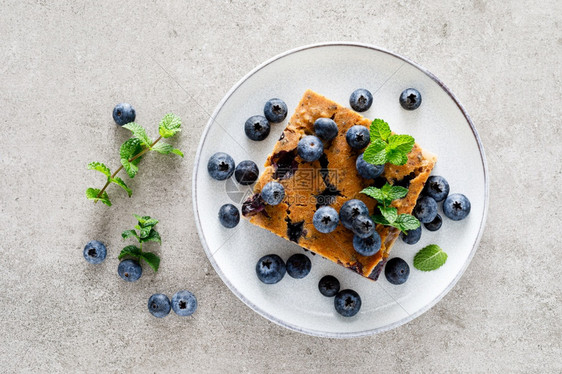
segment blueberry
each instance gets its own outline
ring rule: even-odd
[[[105,245],[101,242],[96,240],[92,240],[86,244],[83,251],[83,255],[86,261],[92,264],[98,264],[104,261],[106,257],[107,251]]]
[[[322,155],[324,150],[322,141],[318,137],[311,135],[307,135],[300,139],[297,148],[297,153],[304,161],[311,162],[318,160]]]
[[[366,147],[369,143],[370,139],[370,135],[369,130],[367,127],[359,125],[354,125],[347,131],[346,136],[346,140],[350,147],[354,149],[362,149]]]
[[[356,164],[356,168],[358,172],[363,178],[368,179],[374,179],[378,177],[383,173],[385,165],[384,164],[380,165],[374,165],[369,163],[365,161],[363,157],[363,153],[357,157]]]
[[[401,233],[401,237],[403,241],[407,244],[411,245],[415,244],[420,240],[422,231],[421,224],[417,229],[408,231],[408,233],[407,234]]]
[[[419,91],[413,88],[408,88],[403,91],[400,96],[399,100],[402,107],[407,110],[415,110],[421,105],[422,99],[421,95]]]
[[[274,254],[270,254],[260,258],[256,265],[256,273],[258,277],[263,283],[268,284],[274,284],[280,281],[284,276],[286,272],[286,267],[284,262],[279,256]]]
[[[234,172],[235,178],[239,184],[244,185],[250,185],[254,183],[258,179],[259,175],[259,170],[257,166],[253,161],[249,160],[244,160],[237,165]]]
[[[182,316],[190,316],[196,311],[197,307],[197,300],[195,296],[191,292],[186,290],[182,290],[175,293],[172,298],[171,302],[171,306],[173,310],[177,315]]]
[[[363,112],[368,110],[371,106],[373,102],[373,97],[370,91],[363,89],[357,89],[351,94],[349,102],[351,107],[358,112]]]
[[[122,126],[126,124],[134,121],[136,117],[136,113],[134,108],[130,104],[126,103],[119,103],[114,107],[113,114],[113,118],[116,123],[120,126]]]
[[[261,193],[261,197],[267,204],[275,206],[279,204],[283,199],[285,195],[285,191],[283,185],[275,181],[271,181],[265,185],[262,189]]]
[[[471,203],[465,195],[456,193],[449,196],[447,198],[443,204],[443,211],[446,216],[452,220],[457,221],[461,220],[465,218],[469,215],[471,208]]]
[[[155,317],[162,318],[168,315],[171,309],[171,304],[169,299],[166,295],[159,293],[151,295],[148,300],[148,304],[147,304],[149,312]]]
[[[352,229],[352,225],[353,221],[357,216],[362,215],[369,215],[368,209],[364,202],[360,200],[356,199],[352,199],[345,202],[342,206],[339,212],[339,216],[340,220],[344,227],[348,229]]]
[[[442,219],[440,215],[438,213],[435,218],[435,219],[428,223],[424,223],[424,227],[425,226],[427,230],[432,231],[436,231],[440,229],[442,225]]]
[[[340,288],[340,283],[336,277],[330,275],[326,275],[319,281],[318,288],[321,294],[327,297],[333,297],[339,292]]]
[[[335,230],[339,222],[338,212],[333,208],[329,206],[322,206],[314,213],[313,220],[313,224],[316,229],[317,230],[322,233],[329,233]]]
[[[352,230],[355,235],[362,239],[370,237],[375,231],[375,225],[369,216],[365,215],[359,215],[353,220],[352,225]]]
[[[396,257],[388,261],[385,266],[385,274],[386,278],[391,284],[398,285],[402,284],[406,282],[409,276],[410,271],[408,265],[403,259]]]
[[[287,274],[293,278],[297,279],[301,279],[305,277],[310,273],[311,267],[311,261],[306,255],[302,254],[295,254],[290,256],[286,264],[286,268]]]
[[[423,194],[431,197],[437,202],[443,201],[447,197],[449,193],[449,185],[445,178],[438,176],[430,176],[426,182],[423,190]]]
[[[270,132],[270,124],[264,116],[258,115],[254,115],[246,120],[245,125],[245,132],[248,138],[255,141],[260,141],[266,139]]]
[[[432,198],[427,196],[423,196],[419,198],[413,211],[415,217],[422,223],[428,223],[434,220],[437,214],[437,205],[436,201]]]
[[[120,262],[118,266],[118,273],[121,278],[126,281],[131,282],[135,282],[141,277],[142,273],[142,268],[140,264],[134,260],[128,259]]]
[[[341,291],[336,294],[334,301],[334,305],[337,312],[341,315],[345,317],[351,317],[355,315],[359,312],[362,303],[359,294],[353,290],[347,289]]]
[[[338,127],[335,121],[329,118],[318,118],[314,123],[314,130],[317,136],[322,139],[327,141],[331,140],[337,136],[338,132]]]
[[[272,123],[277,123],[282,122],[286,118],[288,110],[287,111],[287,106],[283,100],[277,98],[273,98],[266,102],[264,109],[264,114],[267,120]]]
[[[353,241],[353,246],[356,252],[363,256],[372,256],[380,250],[381,244],[381,238],[378,232],[374,231],[372,235],[366,238],[362,238],[354,234]]]
[[[223,152],[217,152],[209,159],[207,167],[209,173],[212,178],[218,180],[224,180],[229,178],[233,174],[235,169],[235,165],[234,161],[231,156]]]
[[[221,206],[218,214],[219,220],[222,225],[227,228],[232,228],[236,227],[240,220],[240,213],[237,207],[232,204],[225,204]]]

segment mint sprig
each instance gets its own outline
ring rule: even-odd
[[[444,265],[448,257],[448,256],[437,244],[433,244],[425,247],[418,252],[414,257],[414,261],[413,263],[415,268],[421,271],[430,271],[435,270],[439,268]]]
[[[396,165],[404,165],[408,160],[408,155],[411,151],[415,143],[415,139],[409,135],[400,135],[392,134],[388,123],[381,119],[374,119],[370,127],[370,144],[365,150],[363,156],[364,160],[372,164],[379,165],[390,163]]]
[[[138,231],[132,229],[123,231],[122,234],[123,239],[134,238],[138,241],[139,246],[133,245],[129,245],[123,248],[118,257],[119,261],[120,260],[126,257],[132,257],[138,260],[143,260],[157,273],[161,259],[158,256],[150,252],[144,252],[142,249],[144,243],[151,241],[157,242],[161,244],[161,237],[154,227],[159,221],[148,216],[141,216],[133,214],[139,223],[135,227]]]
[[[162,154],[174,154],[183,157],[183,153],[169,144],[160,140],[171,137],[181,131],[181,119],[177,116],[173,114],[166,114],[159,125],[159,137],[154,141],[148,136],[146,130],[140,125],[134,122],[128,123],[122,127],[132,132],[133,137],[124,142],[119,149],[121,165],[113,174],[105,164],[98,162],[92,162],[88,165],[88,169],[99,171],[107,177],[106,182],[102,189],[88,188],[86,192],[86,197],[95,202],[100,201],[109,206],[112,205],[106,190],[111,183],[121,186],[131,198],[132,191],[121,178],[115,176],[124,168],[129,178],[134,178],[138,172],[138,165],[143,155],[150,151],[155,151]]]

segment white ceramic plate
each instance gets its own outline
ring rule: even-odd
[[[326,43],[298,48],[279,55],[255,68],[235,85],[220,102],[208,123],[201,140],[195,162],[193,180],[193,200],[196,224],[203,247],[214,268],[231,291],[252,309],[272,321],[293,330],[313,335],[331,337],[353,337],[371,334],[391,329],[412,320],[437,303],[457,282],[475,253],[485,222],[488,199],[488,184],[486,163],[483,148],[475,128],[461,105],[443,83],[426,70],[402,57],[372,46],[353,43]],[[361,114],[368,118],[384,118],[395,132],[411,134],[421,146],[437,154],[439,158],[433,174],[443,176],[449,181],[452,193],[461,192],[471,200],[472,210],[467,219],[455,223],[444,216],[443,227],[436,232],[423,231],[421,240],[415,245],[410,246],[397,239],[390,256],[404,258],[410,266],[410,277],[405,284],[398,286],[388,283],[383,274],[376,283],[318,256],[309,255],[312,261],[312,271],[306,278],[299,280],[286,276],[276,285],[263,285],[256,277],[255,264],[262,255],[276,253],[286,260],[291,254],[304,252],[299,246],[251,224],[243,218],[235,229],[223,229],[217,217],[220,206],[230,202],[240,207],[243,199],[251,193],[251,188],[238,186],[232,177],[227,182],[212,180],[205,167],[211,155],[218,151],[228,152],[237,163],[248,158],[261,167],[287,123],[274,124],[267,139],[260,142],[249,141],[243,130],[245,119],[256,114],[263,114],[264,103],[273,96],[283,99],[289,107],[289,118],[305,91],[309,88],[347,107],[350,93],[358,88],[367,88],[374,94],[374,102],[370,110]],[[317,288],[318,280],[327,273],[339,278],[342,287],[356,290],[362,298],[362,308],[356,316],[349,318],[340,317],[335,311],[332,298],[322,297]],[[433,272],[421,272],[412,267],[413,256],[420,248],[433,243],[440,245],[449,255],[446,265]],[[422,94],[422,105],[417,110],[407,111],[401,108],[398,99],[401,91],[409,87],[417,88]]]

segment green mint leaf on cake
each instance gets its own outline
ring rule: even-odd
[[[388,123],[380,119],[374,119],[370,128],[370,145],[365,149],[363,157],[366,162],[377,165],[388,163],[396,165],[404,165],[408,160],[408,155],[411,151],[415,143],[415,139],[408,135],[400,135],[392,134]]]
[[[393,186],[387,183],[381,188],[377,188],[373,186],[368,187],[362,190],[361,192],[377,200],[379,204],[381,204],[385,207],[391,204],[392,200],[400,199],[406,196],[408,192],[408,189],[400,186]]]
[[[372,142],[377,139],[382,139],[380,140],[386,141],[391,134],[391,131],[389,126],[388,123],[381,119],[374,119],[371,124],[370,131],[370,138]]]
[[[414,230],[418,228],[421,225],[418,219],[413,216],[409,214],[400,214],[393,223],[392,225],[400,230],[406,234],[407,234],[407,231]]]
[[[444,265],[447,259],[447,254],[437,245],[433,244],[425,247],[416,254],[414,258],[414,267],[421,271],[430,271],[435,270],[439,268]]]
[[[386,207],[382,206],[378,208],[380,209],[381,214],[384,218],[389,224],[393,224],[396,220],[398,216],[397,209],[393,207]]]
[[[143,244],[151,241],[161,243],[161,238],[159,233],[154,228],[158,223],[159,221],[149,216],[142,216],[134,214],[132,215],[137,219],[138,223],[135,227],[136,230],[132,229],[123,231],[122,234],[123,239],[135,238],[139,245],[138,247],[134,245],[129,245],[123,248],[118,258],[121,260],[125,257],[132,257],[138,260],[141,259],[145,261],[155,272],[157,272],[160,264],[160,258],[154,253],[143,251]]]

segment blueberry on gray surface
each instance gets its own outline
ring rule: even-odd
[[[369,130],[367,127],[359,125],[355,125],[348,129],[346,136],[346,140],[349,146],[354,149],[363,149],[369,144],[370,140],[370,135]]]
[[[446,216],[452,220],[457,221],[465,219],[469,215],[471,208],[471,204],[469,200],[465,195],[456,193],[449,196],[447,198],[443,204],[443,211]]]
[[[259,170],[257,165],[253,161],[249,160],[244,160],[236,166],[234,174],[235,178],[239,184],[244,185],[250,185],[254,183],[258,179],[259,175]]]
[[[437,205],[436,201],[432,198],[428,196],[423,196],[419,198],[413,211],[415,217],[422,223],[428,223],[434,220],[437,214]]]
[[[116,123],[120,126],[122,126],[126,124],[134,121],[136,117],[136,113],[134,108],[130,104],[126,103],[119,103],[114,107],[113,114],[113,118]]]
[[[288,110],[287,111],[287,106],[284,101],[278,98],[274,98],[267,101],[264,107],[264,114],[267,120],[272,123],[277,123],[282,122],[286,118]]]
[[[445,178],[438,176],[430,176],[426,182],[422,194],[432,197],[436,202],[439,202],[445,200],[449,193],[449,185]]]
[[[308,162],[312,162],[318,160],[322,155],[324,150],[322,141],[318,137],[311,135],[307,135],[300,139],[297,148],[297,153],[304,161]]]
[[[326,275],[319,280],[318,288],[321,294],[327,297],[333,297],[339,292],[340,288],[340,283],[337,278],[331,275]]]
[[[83,255],[86,261],[92,264],[98,264],[104,261],[106,257],[107,251],[105,245],[101,242],[96,240],[92,240],[86,244],[83,251]]]
[[[373,97],[369,90],[363,89],[357,89],[351,94],[349,102],[351,107],[358,112],[363,112],[368,110],[371,106],[373,102]]]
[[[118,273],[121,278],[126,281],[131,282],[135,282],[141,277],[142,273],[142,268],[138,261],[127,259],[120,262],[118,266]]]
[[[397,257],[391,259],[386,263],[385,268],[385,274],[386,278],[391,284],[398,285],[402,284],[406,282],[409,276],[410,271],[409,266],[403,259]]]
[[[407,244],[411,245],[415,244],[420,240],[422,231],[421,224],[417,229],[413,230],[409,230],[406,235],[402,232],[400,235],[402,239],[402,241],[406,243]]]
[[[196,311],[197,307],[197,300],[195,296],[190,291],[182,290],[175,293],[172,298],[171,302],[171,306],[173,310],[177,315],[182,316],[190,316]]]
[[[286,272],[286,266],[282,259],[278,255],[274,254],[272,254],[261,257],[257,263],[255,268],[257,276],[259,280],[266,284],[274,284],[280,281],[284,276]]]
[[[359,294],[355,291],[350,289],[346,289],[341,291],[336,294],[334,301],[334,305],[337,312],[341,315],[345,317],[351,317],[355,315],[359,312],[362,303]]]
[[[305,255],[300,253],[298,254],[294,254],[290,256],[286,263],[286,268],[287,274],[293,278],[297,279],[301,279],[305,277],[310,273],[311,267],[311,260]]]
[[[153,316],[158,318],[162,318],[168,315],[171,309],[171,303],[169,299],[166,295],[159,293],[151,295],[148,301],[148,310]]]
[[[314,123],[314,130],[317,136],[322,139],[326,141],[331,140],[337,136],[338,132],[338,127],[335,121],[329,118],[318,118]]]
[[[313,224],[316,229],[317,230],[322,233],[329,233],[335,230],[339,222],[339,218],[338,213],[333,207],[327,206],[322,206],[314,213],[313,218]]]
[[[237,207],[232,204],[223,204],[219,210],[218,216],[221,224],[226,228],[232,228],[236,227],[240,220],[240,213]]]
[[[436,231],[440,229],[442,225],[442,217],[438,214],[437,214],[434,220],[428,223],[424,223],[424,227],[425,226],[427,230],[432,231]]]
[[[378,232],[374,231],[372,235],[366,238],[362,238],[354,234],[353,241],[353,246],[356,252],[363,256],[372,256],[380,250],[381,244],[381,238]]]
[[[244,128],[246,134],[249,139],[256,141],[260,141],[266,139],[270,132],[270,125],[268,121],[264,116],[258,115],[254,115],[246,120]]]
[[[284,187],[279,183],[274,181],[270,181],[262,189],[261,194],[261,198],[269,205],[275,206],[279,204],[283,199],[285,195],[285,191]]]
[[[356,164],[356,168],[358,172],[363,178],[368,179],[373,179],[379,177],[383,173],[385,165],[384,164],[380,165],[374,165],[369,163],[365,161],[363,157],[363,153],[357,157]]]
[[[415,110],[421,105],[422,99],[421,95],[419,91],[413,88],[408,88],[403,91],[400,96],[399,100],[402,107],[407,110]]]
[[[231,156],[223,152],[218,152],[211,156],[208,162],[207,168],[210,176],[214,179],[219,180],[223,180],[227,179],[234,173],[235,167],[235,162]]]
[[[371,236],[375,230],[375,224],[368,215],[359,215],[353,220],[352,225],[352,230],[355,235],[361,238],[367,238]]]
[[[352,229],[352,224],[354,219],[360,215],[369,215],[368,209],[364,202],[360,200],[356,199],[352,199],[345,202],[340,209],[339,214],[340,222],[348,229]]]

